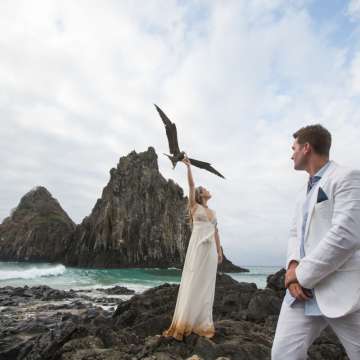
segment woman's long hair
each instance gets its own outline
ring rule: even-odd
[[[202,205],[202,203],[201,192],[202,188],[203,187],[199,186],[195,188],[195,200],[198,204]],[[190,198],[188,201],[188,212],[190,223],[191,229],[193,226],[193,217],[191,211]]]

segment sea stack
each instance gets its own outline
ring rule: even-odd
[[[153,147],[149,147],[147,151],[138,153],[133,151],[126,156],[121,157],[117,167],[110,170],[110,180],[103,190],[101,198],[96,203],[90,215],[83,220],[77,227],[73,235],[73,240],[65,258],[65,263],[73,266],[94,267],[166,267],[170,266],[181,267],[184,260],[187,245],[190,235],[190,229],[187,217],[187,200],[184,196],[182,188],[171,180],[166,180],[159,172],[156,153]]]
[[[223,251],[223,262],[218,267],[218,272],[223,273],[232,273],[249,272],[249,270],[241,267],[232,263],[225,255],[224,249]]]
[[[0,226],[0,260],[17,261],[21,260],[34,261],[60,262],[66,265],[92,268],[157,267],[161,268],[172,267],[182,268],[191,232],[188,214],[188,200],[180,186],[170,179],[166,180],[159,171],[156,152],[152,146],[145,151],[138,153],[134,151],[120,158],[116,168],[110,169],[110,180],[103,190],[101,198],[97,200],[91,214],[85,217],[80,225],[75,225],[66,213],[45,187],[40,186],[33,189],[22,198],[19,205]],[[223,263],[219,268],[219,272],[241,272],[247,270],[234,265],[225,256]]]
[[[9,217],[5,218],[0,227],[0,260],[23,261],[39,261],[60,262],[64,259],[66,250],[75,227],[74,223],[56,200],[44,186],[38,186],[27,193],[22,197],[18,206],[14,209]]]

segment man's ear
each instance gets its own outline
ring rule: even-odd
[[[309,143],[305,143],[304,146],[304,152],[305,154],[309,154],[312,150],[312,148],[310,144]]]

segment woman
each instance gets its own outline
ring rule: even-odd
[[[215,212],[208,208],[207,203],[211,196],[210,192],[202,186],[195,187],[192,175],[190,162],[186,155],[183,161],[186,164],[188,172],[189,192],[189,209],[193,227],[186,255],[174,314],[172,322],[169,328],[163,332],[163,336],[171,336],[178,340],[181,340],[192,332],[205,337],[213,337],[215,332],[212,315],[212,311],[214,299],[216,277],[217,267],[217,263],[221,263],[223,259],[216,219]]]

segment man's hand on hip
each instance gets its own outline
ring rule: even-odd
[[[298,262],[293,260],[294,261],[291,261],[285,275],[285,288],[288,288],[291,283],[297,283],[298,281],[296,275],[295,270],[298,265]]]
[[[291,283],[288,288],[291,295],[295,298],[300,301],[304,301],[309,300],[312,296],[310,292],[306,289],[302,288],[300,284],[296,282],[295,283]]]
[[[288,269],[285,275],[285,286],[293,297],[300,301],[304,301],[309,300],[312,296],[311,291],[302,287],[297,280],[295,270],[298,265],[297,261],[294,260],[290,262]]]

